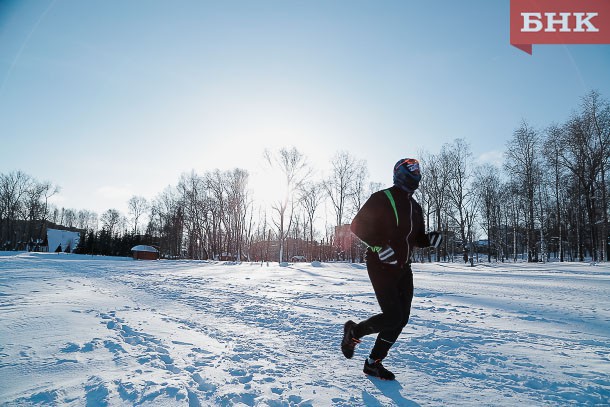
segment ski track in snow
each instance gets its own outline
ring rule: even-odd
[[[609,265],[567,264],[482,264],[472,268],[457,264],[414,264],[415,292],[411,320],[384,364],[397,374],[397,382],[385,382],[369,378],[360,371],[375,337],[365,337],[352,360],[344,359],[339,349],[343,323],[348,319],[361,320],[379,311],[363,264],[290,265],[183,261],[136,262],[132,260],[60,254],[27,254],[1,253],[0,258],[0,404],[8,406],[53,405],[301,406],[574,405],[610,405],[610,269]]]

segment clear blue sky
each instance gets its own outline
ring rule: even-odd
[[[112,207],[125,211],[127,199],[135,194],[151,198],[186,172],[241,167],[259,174],[264,147],[296,146],[323,172],[336,151],[348,150],[353,156],[367,160],[372,181],[390,183],[392,165],[399,157],[414,156],[422,149],[436,153],[441,145],[461,136],[471,143],[476,157],[497,157],[523,118],[540,128],[567,119],[585,93],[594,88],[610,99],[610,45],[534,45],[533,57],[509,45],[509,1],[295,1],[15,0],[0,0],[0,174],[19,169],[41,180],[49,180],[62,186],[56,205],[101,212]]]

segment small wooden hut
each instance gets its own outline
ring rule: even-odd
[[[146,245],[137,245],[131,249],[134,260],[159,260],[159,251],[155,247]]]

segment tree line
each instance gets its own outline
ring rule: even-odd
[[[421,153],[425,173],[419,193],[424,206],[429,228],[443,230],[446,237],[444,248],[436,254],[437,258],[455,252],[448,246],[461,247],[472,255],[478,243],[477,236],[486,236],[483,247],[488,259],[515,260],[521,256],[529,261],[545,261],[551,258],[574,261],[607,261],[610,257],[608,250],[608,181],[606,177],[610,160],[610,103],[595,91],[591,91],[583,97],[578,107],[565,122],[552,124],[539,130],[525,120],[516,128],[506,146],[502,166],[484,165],[472,166],[473,159],[469,144],[461,139],[444,145],[438,154]]]
[[[330,171],[319,175],[299,149],[287,147],[264,152],[262,159],[269,170],[281,177],[270,187],[280,192],[274,201],[264,204],[255,201],[249,186],[249,172],[243,169],[213,170],[200,174],[194,171],[182,174],[176,185],[168,186],[151,201],[135,195],[128,202],[128,214],[112,208],[99,215],[91,211],[58,208],[48,202],[60,187],[48,181],[41,182],[20,171],[0,175],[0,250],[22,250],[25,243],[43,240],[46,227],[59,225],[83,231],[78,251],[82,253],[116,255],[129,255],[133,244],[156,245],[165,258],[288,261],[292,259],[361,261],[362,245],[341,227],[349,223],[371,193],[382,188],[384,184],[369,181],[366,161],[355,157],[347,151],[339,151],[332,157]],[[518,125],[505,147],[502,165],[476,164],[469,143],[463,138],[444,144],[438,153],[418,152],[423,176],[416,198],[423,206],[427,229],[443,231],[444,245],[435,251],[420,250],[415,259],[423,261],[464,259],[509,260],[545,261],[549,259],[599,261],[608,259],[608,183],[606,176],[610,159],[610,103],[595,90],[584,96],[576,109],[566,121],[537,129],[525,120]]]

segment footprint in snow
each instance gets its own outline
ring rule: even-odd
[[[85,387],[87,406],[96,406],[103,407],[108,406],[108,402],[109,390],[100,378],[96,376],[93,376],[89,378]]]
[[[198,373],[193,373],[192,378],[198,385],[198,390],[202,391],[209,395],[213,394],[216,390],[217,386],[207,381]]]
[[[230,371],[229,369],[229,374],[237,379],[237,381],[243,384],[250,383],[248,382],[252,381],[253,375],[242,369],[231,369]]]

